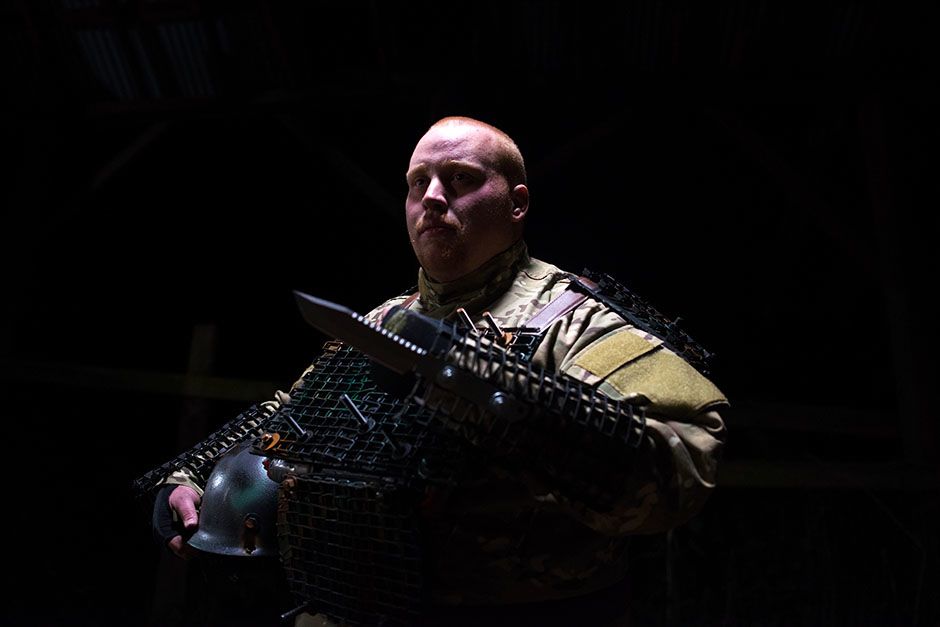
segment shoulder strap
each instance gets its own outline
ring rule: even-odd
[[[587,299],[588,295],[575,289],[575,281],[572,282],[567,289],[547,304],[525,323],[525,327],[541,331],[548,328],[551,324],[577,307]],[[407,309],[419,296],[420,292],[414,292],[403,301],[400,306]],[[597,286],[585,277],[577,277],[582,282],[592,286]]]
[[[583,293],[606,305],[632,325],[662,339],[665,347],[677,354],[703,374],[707,374],[709,362],[713,355],[698,343],[679,327],[680,318],[670,319],[662,314],[646,301],[607,274],[595,273],[585,269],[584,276],[572,281],[570,287]]]
[[[525,326],[536,329],[540,331],[548,328],[551,324],[577,307],[587,299],[588,295],[577,291],[572,288],[574,281],[567,289],[537,312],[530,320],[526,322]]]

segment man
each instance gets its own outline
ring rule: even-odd
[[[361,463],[367,448],[352,430],[333,442],[344,423],[323,427],[339,402],[323,405],[325,373],[355,354],[334,346],[285,394],[267,406],[276,412],[261,450],[286,461],[290,479],[281,485],[281,556],[296,594],[308,598],[322,621],[452,624],[495,624],[525,620],[619,624],[628,609],[620,583],[625,569],[625,536],[669,530],[698,512],[713,487],[725,428],[717,411],[727,403],[722,393],[692,367],[703,351],[645,304],[605,277],[598,283],[529,257],[522,237],[529,201],[523,158],[514,142],[499,129],[470,118],[452,117],[435,122],[416,145],[407,172],[406,223],[419,266],[418,292],[389,300],[366,316],[416,344],[430,346],[428,329],[455,339],[438,355],[458,384],[426,377],[398,402],[393,394],[377,394],[371,379],[344,400],[357,415],[356,402],[371,407],[389,401],[397,413],[373,413],[391,453]],[[182,467],[167,479],[169,504],[190,530],[197,525],[200,487]],[[371,486],[380,503],[335,504],[352,500],[351,486]],[[493,399],[522,407],[525,418],[510,417]],[[397,579],[419,582],[384,598]],[[186,550],[180,534],[167,540],[177,554]],[[376,531],[369,520],[390,521]],[[428,319],[455,323],[436,328]],[[355,560],[373,560],[371,570]]]

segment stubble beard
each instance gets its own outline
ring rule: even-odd
[[[438,241],[426,244],[423,249],[423,254],[419,256],[419,262],[428,274],[436,280],[440,279],[434,274],[435,270],[439,271],[463,270],[462,266],[466,263],[466,250],[459,238],[454,238],[447,241]]]

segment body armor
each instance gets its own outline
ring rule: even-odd
[[[553,468],[568,488],[596,501],[610,491],[597,487],[620,478],[601,451],[621,453],[642,443],[643,415],[628,403],[609,401],[563,375],[549,375],[490,339],[459,333],[452,325],[404,311],[392,311],[386,320],[401,333],[396,340],[428,346],[443,365],[437,377],[420,376],[404,398],[398,398],[377,387],[371,362],[360,352],[339,342],[331,344],[268,425],[269,433],[257,441],[256,452],[275,458],[278,477],[283,479],[279,499],[279,534],[282,558],[293,593],[308,601],[312,610],[354,624],[409,624],[419,615],[425,593],[425,561],[441,559],[428,553],[428,540],[422,532],[425,510],[432,508],[435,490],[474,479],[471,471],[494,459]],[[591,438],[600,440],[583,453],[577,444]]]
[[[258,439],[256,451],[276,459],[275,469],[294,469],[284,475],[278,495],[278,527],[281,555],[291,590],[314,610],[356,624],[407,624],[417,617],[424,595],[424,548],[419,528],[418,511],[433,486],[455,482],[460,475],[466,452],[458,440],[427,429],[419,406],[381,391],[373,381],[371,364],[364,354],[339,342],[331,342],[291,396],[292,401],[280,409],[267,427],[280,436],[273,447],[270,439]],[[365,423],[357,417],[356,412],[369,417]]]
[[[441,367],[397,387],[382,386],[367,355],[341,342],[327,342],[321,355],[291,391],[291,400],[248,436],[257,455],[269,458],[268,475],[280,483],[277,493],[278,550],[291,591],[308,609],[350,624],[414,624],[428,604],[501,604],[579,596],[606,587],[622,577],[625,533],[657,528],[659,508],[691,514],[697,505],[661,491],[676,485],[692,494],[696,476],[707,486],[713,485],[713,466],[686,468],[697,461],[684,447],[707,447],[715,440],[687,417],[725,401],[714,387],[688,388],[688,398],[668,406],[673,423],[646,422],[644,394],[633,392],[631,381],[651,355],[663,355],[662,340],[632,329],[646,318],[676,328],[648,307],[630,325],[623,322],[632,305],[608,282],[580,284],[582,297],[550,318],[564,317],[544,342],[549,324],[525,326],[543,308],[580,288],[574,276],[525,256],[516,280],[490,307],[503,329],[437,327],[434,353]],[[683,479],[663,475],[649,457],[653,440],[659,456],[675,454]],[[609,337],[618,345],[642,343],[631,363],[610,361]],[[671,345],[694,359],[699,348],[686,337],[673,334]],[[371,313],[375,322],[406,299],[396,298]],[[630,459],[646,455],[636,473],[631,470]],[[577,551],[557,551],[559,542]],[[720,419],[712,432],[721,435]]]

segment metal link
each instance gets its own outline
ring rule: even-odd
[[[217,459],[237,444],[247,439],[261,436],[268,418],[264,410],[258,403],[222,426],[194,447],[171,460],[137,478],[132,484],[133,492],[140,497],[159,485],[168,475],[185,468],[200,485],[204,485]]]

